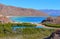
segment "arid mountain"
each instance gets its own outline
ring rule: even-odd
[[[54,10],[50,9],[52,10],[45,9],[43,10],[39,10],[44,12],[51,16],[60,16],[60,10]]]
[[[12,6],[8,6],[1,4],[0,5],[0,14],[1,14],[5,16],[49,16],[47,14],[37,10],[31,9],[21,8]]]

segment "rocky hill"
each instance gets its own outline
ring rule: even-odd
[[[0,5],[0,14],[1,14],[5,16],[49,16],[45,13],[34,9],[32,9],[20,8],[20,7],[8,6],[1,4]]]
[[[56,17],[49,17],[45,20],[42,21],[42,23],[47,22],[51,24],[60,24],[60,16]]]

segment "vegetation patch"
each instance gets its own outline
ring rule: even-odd
[[[48,23],[44,23],[42,24],[48,27],[51,27],[60,28],[60,24],[54,24]]]
[[[4,24],[0,23],[0,39],[2,37],[4,39],[6,38],[6,37],[10,39],[11,37],[11,39],[14,38],[12,39],[16,38],[21,39],[19,38],[28,39],[38,39],[36,38],[41,39],[42,39],[50,35],[54,30],[55,29],[51,29],[41,28],[31,28],[33,26],[30,27],[31,24],[29,23],[21,23],[23,24],[16,23],[18,24],[14,23],[6,23]],[[25,25],[27,28],[18,28],[15,30],[14,30],[11,28],[13,24],[13,26],[18,26],[23,25],[21,26]],[[29,28],[26,26],[28,24],[30,28]],[[33,24],[34,27],[37,25]],[[5,37],[5,38],[4,38],[4,37]]]

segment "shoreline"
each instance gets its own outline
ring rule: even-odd
[[[5,16],[8,17],[49,17],[47,16]]]

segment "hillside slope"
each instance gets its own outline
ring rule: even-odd
[[[0,14],[1,14],[5,16],[49,16],[47,14],[37,10],[31,9],[21,8],[12,6],[8,6],[1,4],[0,5]]]

